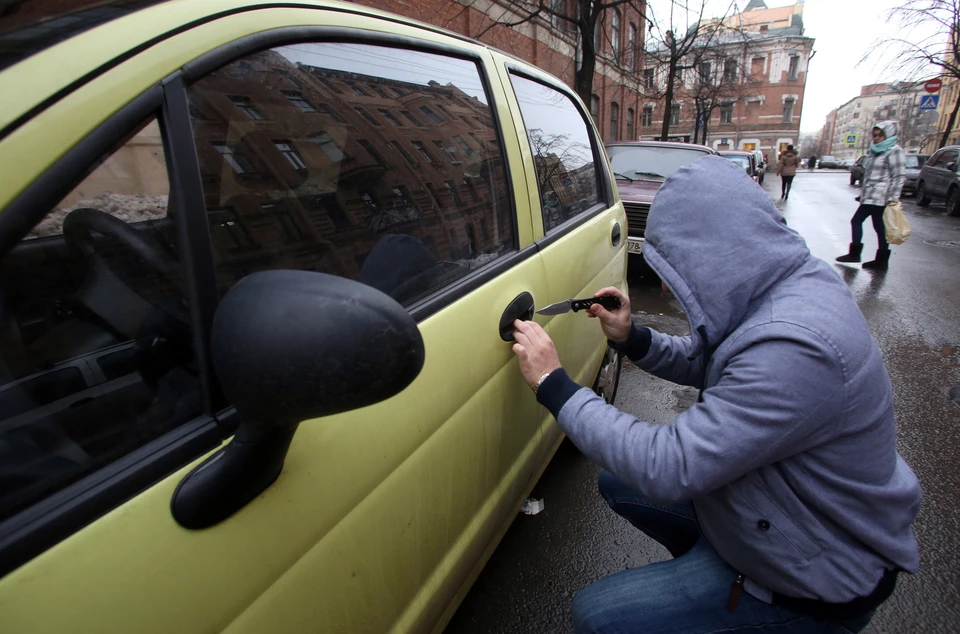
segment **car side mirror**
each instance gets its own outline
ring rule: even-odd
[[[950,171],[955,171],[957,167],[957,162],[953,161],[946,163],[946,169]]]
[[[179,483],[170,505],[174,517],[184,528],[202,529],[219,523],[247,504],[277,479],[295,431],[302,421],[336,414],[380,402],[404,390],[418,375],[424,363],[424,345],[415,321],[401,305],[384,293],[355,281],[319,273],[274,269],[244,277],[223,298],[214,316],[211,346],[212,360],[223,392],[236,409],[241,422],[232,441],[193,470]]]

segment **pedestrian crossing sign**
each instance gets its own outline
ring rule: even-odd
[[[939,95],[931,95],[923,95],[920,100],[919,109],[921,111],[936,110],[938,106]]]
[[[845,137],[845,144],[853,146],[857,144],[859,135],[857,134],[847,134]]]

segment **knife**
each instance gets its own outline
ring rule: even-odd
[[[556,315],[565,313],[571,310],[575,312],[586,309],[595,304],[599,304],[609,310],[620,308],[622,303],[614,296],[605,296],[582,299],[569,299],[549,305],[537,311],[537,314],[546,315]]]

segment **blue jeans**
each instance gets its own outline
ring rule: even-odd
[[[852,234],[852,243],[862,243],[863,233],[863,229],[862,225],[867,218],[871,218],[878,240],[878,249],[883,250],[890,248],[886,239],[885,228],[883,220],[884,206],[861,204],[858,208],[851,220]]]
[[[607,576],[588,586],[575,597],[573,604],[575,631],[579,634],[662,634],[669,633],[697,634],[739,632],[757,634],[855,633],[865,628],[872,615],[840,623],[822,623],[790,610],[763,602],[743,592],[734,613],[727,610],[732,584],[739,574],[725,563],[700,535],[692,504],[665,506],[652,504],[620,482],[610,473],[602,471],[599,480],[600,491],[613,510],[666,547],[676,558]]]

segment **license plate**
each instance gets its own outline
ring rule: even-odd
[[[640,254],[642,252],[642,248],[643,240],[639,239],[629,238],[628,240],[627,247],[628,253],[636,254]]]

